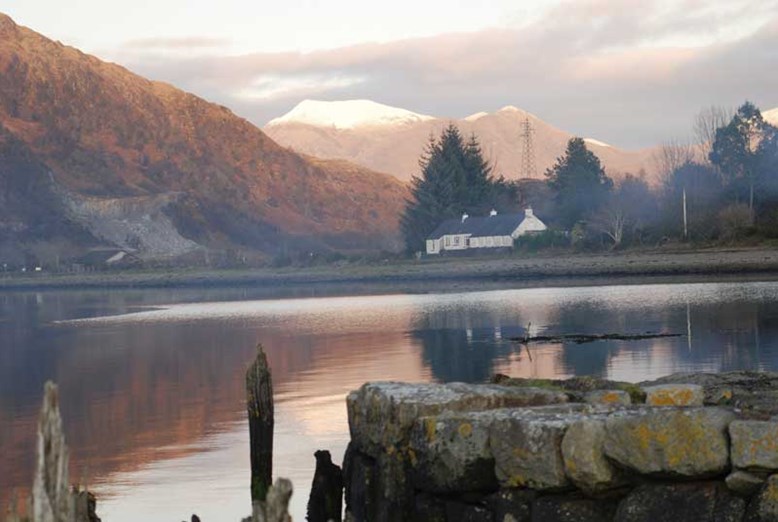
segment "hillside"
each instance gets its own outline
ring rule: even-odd
[[[285,115],[271,121],[264,128],[265,132],[277,142],[300,152],[326,158],[339,158],[348,160],[382,172],[387,172],[406,182],[418,171],[418,160],[431,133],[437,135],[447,124],[454,122],[466,136],[474,132],[478,136],[488,159],[495,165],[497,172],[509,179],[521,178],[521,123],[528,117],[535,131],[534,144],[536,159],[536,178],[542,178],[545,171],[564,151],[567,142],[573,135],[555,127],[532,114],[512,106],[505,107],[494,113],[478,113],[463,119],[455,120],[419,115],[400,109],[384,106],[379,115],[397,115],[394,119],[384,117],[372,121],[365,119],[354,125],[343,124],[341,114],[346,113],[356,104],[365,104],[364,100],[337,102],[322,102],[306,100]],[[587,144],[600,158],[608,171],[615,175],[626,172],[638,173],[642,168],[651,176],[655,167],[653,159],[654,148],[632,151],[619,149],[590,138]],[[315,116],[306,109],[316,107]]]
[[[40,239],[33,231],[47,223],[46,233],[80,245],[111,244],[136,247],[146,257],[164,257],[207,246],[211,248],[241,248],[273,254],[282,249],[358,249],[391,248],[396,242],[399,215],[408,189],[392,177],[340,161],[312,160],[278,145],[255,126],[224,108],[162,83],[149,81],[124,69],[47,39],[0,14],[0,192],[0,198],[11,199],[18,208],[4,207],[0,217],[0,241],[6,245]],[[9,191],[12,180],[34,174],[38,189]],[[109,217],[117,224],[114,228],[102,226]],[[37,201],[44,193],[48,199],[43,205]],[[155,225],[143,228],[150,219]]]

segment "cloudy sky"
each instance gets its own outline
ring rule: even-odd
[[[456,118],[509,105],[521,107],[566,130],[626,147],[640,147],[689,136],[692,118],[703,107],[711,105],[735,106],[748,98],[764,109],[778,108],[778,0],[483,0],[397,0],[378,2],[351,0],[136,0],[127,3],[114,0],[3,0],[0,9],[23,25],[108,60],[115,61],[149,78],[167,81],[223,105],[261,126],[306,98],[333,100],[365,98],[431,115]]]

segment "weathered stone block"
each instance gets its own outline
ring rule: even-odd
[[[460,502],[452,501],[446,502],[446,522],[493,522],[493,515],[489,510],[482,506],[471,505]]]
[[[551,495],[538,498],[532,505],[532,522],[609,522],[613,521],[618,503],[612,500],[580,498],[566,495]]]
[[[582,418],[582,411],[592,411],[585,404],[570,404],[567,412],[560,411],[560,407],[536,408],[529,410],[501,410],[498,414],[494,411],[494,419],[491,425],[489,442],[495,461],[496,475],[502,487],[528,487],[540,490],[550,490],[564,488],[571,485],[565,471],[561,448],[562,439],[569,425]]]
[[[610,406],[630,405],[632,401],[629,394],[625,391],[621,390],[594,390],[596,391],[587,392],[584,396],[584,402],[591,404]]]
[[[744,471],[739,470],[731,473],[726,477],[725,482],[728,488],[735,493],[744,496],[750,496],[757,492],[762,487],[765,482],[765,477]]]
[[[445,503],[441,500],[429,494],[423,493],[416,495],[414,499],[414,506],[412,518],[412,522],[446,522],[446,512]],[[370,520],[368,519],[356,519],[359,520]]]
[[[667,384],[662,385],[643,387],[643,390],[646,394],[646,404],[652,406],[702,406],[704,401],[704,391],[702,386],[691,384]]]
[[[372,459],[355,450],[353,444],[349,444],[345,453],[343,470],[345,490],[344,495],[346,507],[346,512],[351,514],[355,520],[374,520],[374,508],[377,495],[376,488],[376,462]]]
[[[745,520],[748,522],[773,522],[778,521],[778,475],[771,475],[757,495],[752,500],[749,504]]]
[[[529,522],[531,518],[531,504],[538,495],[535,491],[527,489],[502,489],[486,498],[485,503],[489,509],[493,514],[495,522]]]
[[[700,408],[652,408],[614,413],[607,418],[604,448],[606,456],[624,467],[642,474],[662,476],[701,477],[717,475],[727,470],[729,466],[729,450],[727,427],[734,418],[734,414],[727,410],[714,407]]]
[[[453,492],[487,490],[497,489],[497,481],[494,469],[494,459],[489,447],[489,427],[493,418],[493,411],[488,412],[451,414],[421,418],[415,423],[410,436],[410,459],[414,485],[418,490],[436,492]]]
[[[649,383],[641,383],[645,386],[676,383],[691,384],[703,385],[706,405],[716,405],[731,404],[746,412],[750,412],[768,415],[778,413],[778,373],[771,372],[737,371],[721,373],[682,373],[670,375]]]
[[[614,521],[619,522],[740,522],[745,512],[746,504],[744,500],[734,496],[719,482],[704,482],[702,483],[656,484],[647,484],[637,488],[620,502]]]
[[[348,396],[347,403],[351,441],[362,451],[375,457],[390,446],[402,446],[407,445],[410,429],[418,417],[438,415],[443,412],[481,411],[499,408],[535,406],[568,402],[567,396],[562,392],[533,388],[521,388],[496,385],[472,385],[460,383],[438,384],[431,383],[413,384],[394,382],[366,383]]]
[[[592,493],[620,486],[625,483],[622,473],[618,470],[606,459],[603,449],[605,437],[605,419],[596,417],[580,419],[569,426],[563,438],[561,445],[566,474],[577,487],[588,493]]]
[[[731,440],[731,454],[733,467],[744,469],[769,470],[778,470],[778,421],[743,421],[739,420],[731,423],[729,429]]]

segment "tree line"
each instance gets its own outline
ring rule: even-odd
[[[653,159],[660,178],[652,184],[645,172],[625,173],[611,178],[582,138],[570,138],[564,153],[545,174],[545,179],[508,181],[496,174],[485,159],[476,135],[465,140],[455,125],[449,125],[437,139],[432,135],[420,160],[420,174],[412,179],[411,194],[401,219],[401,228],[408,252],[424,251],[424,240],[442,221],[468,214],[483,215],[493,208],[501,212],[516,212],[531,205],[550,227],[550,234],[564,234],[571,245],[583,248],[616,248],[633,245],[655,245],[668,241],[727,242],[778,237],[778,129],[766,121],[754,103],[746,102],[733,112],[713,107],[701,111],[693,123],[694,144],[672,141],[662,146]]]

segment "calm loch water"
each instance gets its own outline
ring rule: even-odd
[[[293,517],[303,520],[316,449],[329,448],[340,462],[348,436],[344,396],[367,380],[450,381],[481,382],[497,372],[526,377],[563,377],[586,374],[636,382],[679,371],[778,370],[778,282],[542,288],[442,294],[270,298],[268,290],[78,291],[34,293],[0,293],[0,502],[6,503],[14,489],[24,493],[31,479],[35,426],[44,381],[51,378],[59,384],[66,432],[72,455],[72,476],[88,483],[98,493],[98,513],[105,521],[184,520],[196,512],[205,522],[236,520],[249,513],[248,435],[245,421],[243,375],[259,341],[265,346],[273,372],[276,406],[275,475],[291,477],[297,489],[293,499]],[[677,332],[681,337],[630,341],[532,345],[532,360],[508,338],[523,335],[528,324],[532,334]]]

